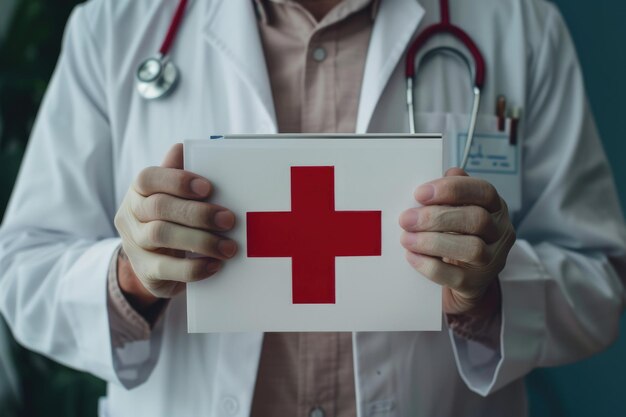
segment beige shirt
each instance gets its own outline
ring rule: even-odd
[[[319,22],[295,0],[256,0],[260,20],[259,27],[271,84],[279,132],[287,133],[351,133],[355,130],[359,99],[368,46],[378,1],[366,0],[345,0],[335,7]],[[306,417],[311,416],[325,416],[347,417],[356,416],[355,387],[351,333],[265,333],[251,415],[253,417],[288,416]]]
[[[272,89],[279,132],[287,133],[352,133],[355,129],[360,92],[366,55],[378,1],[366,0],[344,0],[332,10],[319,22],[302,6],[296,0],[257,0],[259,27]]]

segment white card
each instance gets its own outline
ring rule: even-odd
[[[185,168],[209,179],[216,189],[210,201],[232,209],[237,218],[237,226],[227,235],[239,243],[239,251],[217,275],[187,286],[188,332],[299,331],[409,331],[441,329],[441,288],[416,272],[405,260],[405,251],[400,243],[401,229],[397,223],[400,213],[416,204],[412,193],[418,185],[442,176],[442,141],[438,136],[396,135],[292,135],[252,136],[232,135],[220,140],[185,140]]]

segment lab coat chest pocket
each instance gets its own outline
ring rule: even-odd
[[[521,166],[522,136],[520,131],[516,131],[514,141],[511,140],[511,119],[505,119],[504,129],[500,131],[497,116],[483,114],[478,116],[476,129],[466,168],[469,175],[486,180],[494,186],[500,195],[506,202],[511,214],[515,213],[520,210],[522,201]],[[444,136],[444,146],[443,165],[445,169],[461,165],[466,142],[469,119],[469,114],[445,113],[417,113],[416,118],[416,124],[419,132],[442,132]]]

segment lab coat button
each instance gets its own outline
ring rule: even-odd
[[[228,416],[232,416],[236,415],[239,409],[239,405],[237,401],[234,397],[230,396],[226,396],[222,398],[221,402],[221,406],[223,410]]]
[[[309,417],[325,417],[325,413],[323,409],[324,408],[318,407],[313,408],[310,412]]]
[[[327,55],[327,54],[326,50],[322,47],[318,47],[313,50],[312,56],[315,61],[320,62],[324,61]]]

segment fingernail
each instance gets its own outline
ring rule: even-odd
[[[423,261],[425,257],[419,254],[414,253],[407,250],[406,254],[406,258],[409,263],[414,267],[417,268],[421,266]]]
[[[399,223],[402,228],[406,230],[412,229],[417,225],[418,219],[418,215],[416,211],[417,210],[409,210],[402,213],[399,220]]]
[[[403,233],[401,237],[401,243],[404,247],[409,248],[413,247],[415,244],[417,240],[417,234],[415,233]]]
[[[215,273],[221,269],[222,265],[222,263],[220,262],[212,262],[208,264],[207,265],[207,271],[210,275],[211,274]]]
[[[211,185],[208,181],[201,179],[196,178],[191,181],[190,186],[191,189],[196,195],[204,197],[208,195],[211,189]]]
[[[415,193],[415,199],[420,202],[424,203],[429,201],[434,197],[435,189],[433,185],[429,184],[425,184],[419,187],[418,187]]]
[[[235,242],[231,240],[222,240],[218,243],[217,247],[218,251],[224,256],[228,258],[231,258],[235,254],[237,250],[237,246]]]
[[[227,230],[232,228],[234,224],[235,218],[233,212],[222,210],[215,213],[214,218],[214,224],[219,228],[223,230]]]

